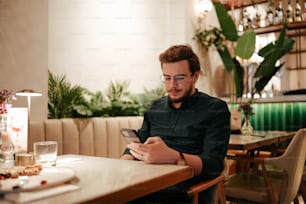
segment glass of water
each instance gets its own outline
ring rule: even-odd
[[[40,142],[35,142],[33,145],[33,149],[35,161],[35,163],[40,164],[41,164],[44,166],[56,166],[57,153],[58,149],[58,145],[56,141],[44,141]]]

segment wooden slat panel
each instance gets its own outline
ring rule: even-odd
[[[108,137],[107,131],[107,127],[106,120],[103,118],[94,118],[91,120],[93,120],[94,138],[94,152],[95,156],[108,157],[107,151],[108,149],[108,140],[107,135]]]
[[[79,145],[80,145],[79,135],[79,131],[77,125],[78,124],[75,124],[73,119],[61,119],[62,123],[62,125],[63,137],[62,137],[64,149],[63,150],[63,154],[80,154],[80,149]]]
[[[61,120],[51,119],[49,120],[45,120],[44,122],[45,132],[45,136],[44,140],[48,141],[57,141],[58,143],[58,155],[59,155],[63,154],[63,150],[64,150],[62,141],[63,141],[62,123],[62,121]]]
[[[33,144],[34,142],[43,141],[45,140],[45,130],[43,121],[35,121],[30,123],[30,132],[28,146],[28,152],[33,152]]]
[[[75,122],[77,124],[79,132],[79,136],[80,145],[79,143],[80,150],[80,154],[94,156],[94,145],[95,139],[93,121],[92,119],[76,119]]]

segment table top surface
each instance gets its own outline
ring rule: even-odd
[[[140,161],[134,161],[97,157],[77,155],[63,155],[58,157],[57,166],[60,167],[69,167],[76,171],[76,184],[80,187],[78,190],[65,193],[39,200],[38,203],[78,203],[87,202],[110,203],[119,203],[128,201],[148,194],[161,189],[175,184],[193,177],[193,172],[192,168],[188,166],[170,165],[150,165]]]
[[[259,147],[275,144],[288,140],[290,140],[294,136],[296,132],[278,131],[253,131],[255,132],[251,135],[233,134],[231,134],[228,149],[237,150],[248,150],[255,149]]]

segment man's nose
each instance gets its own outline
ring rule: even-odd
[[[171,77],[170,82],[169,83],[170,87],[176,87],[177,85],[177,81],[173,78],[175,77]]]

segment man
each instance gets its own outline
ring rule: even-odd
[[[188,203],[190,200],[186,194],[186,190],[191,186],[201,181],[213,178],[219,175],[223,168],[223,163],[227,150],[230,133],[230,113],[225,102],[198,91],[195,86],[200,74],[200,64],[197,56],[189,45],[177,45],[171,47],[164,52],[160,54],[159,59],[161,64],[162,72],[161,78],[165,85],[167,96],[161,98],[153,103],[149,110],[144,115],[144,120],[141,128],[138,132],[142,143],[130,143],[125,151],[121,159],[133,159],[142,160],[147,163],[154,164],[167,164],[188,165],[192,167],[195,175],[194,178],[140,199],[140,203],[150,202],[151,203]],[[199,194],[200,203],[208,203],[212,202],[211,197],[213,190]]]

